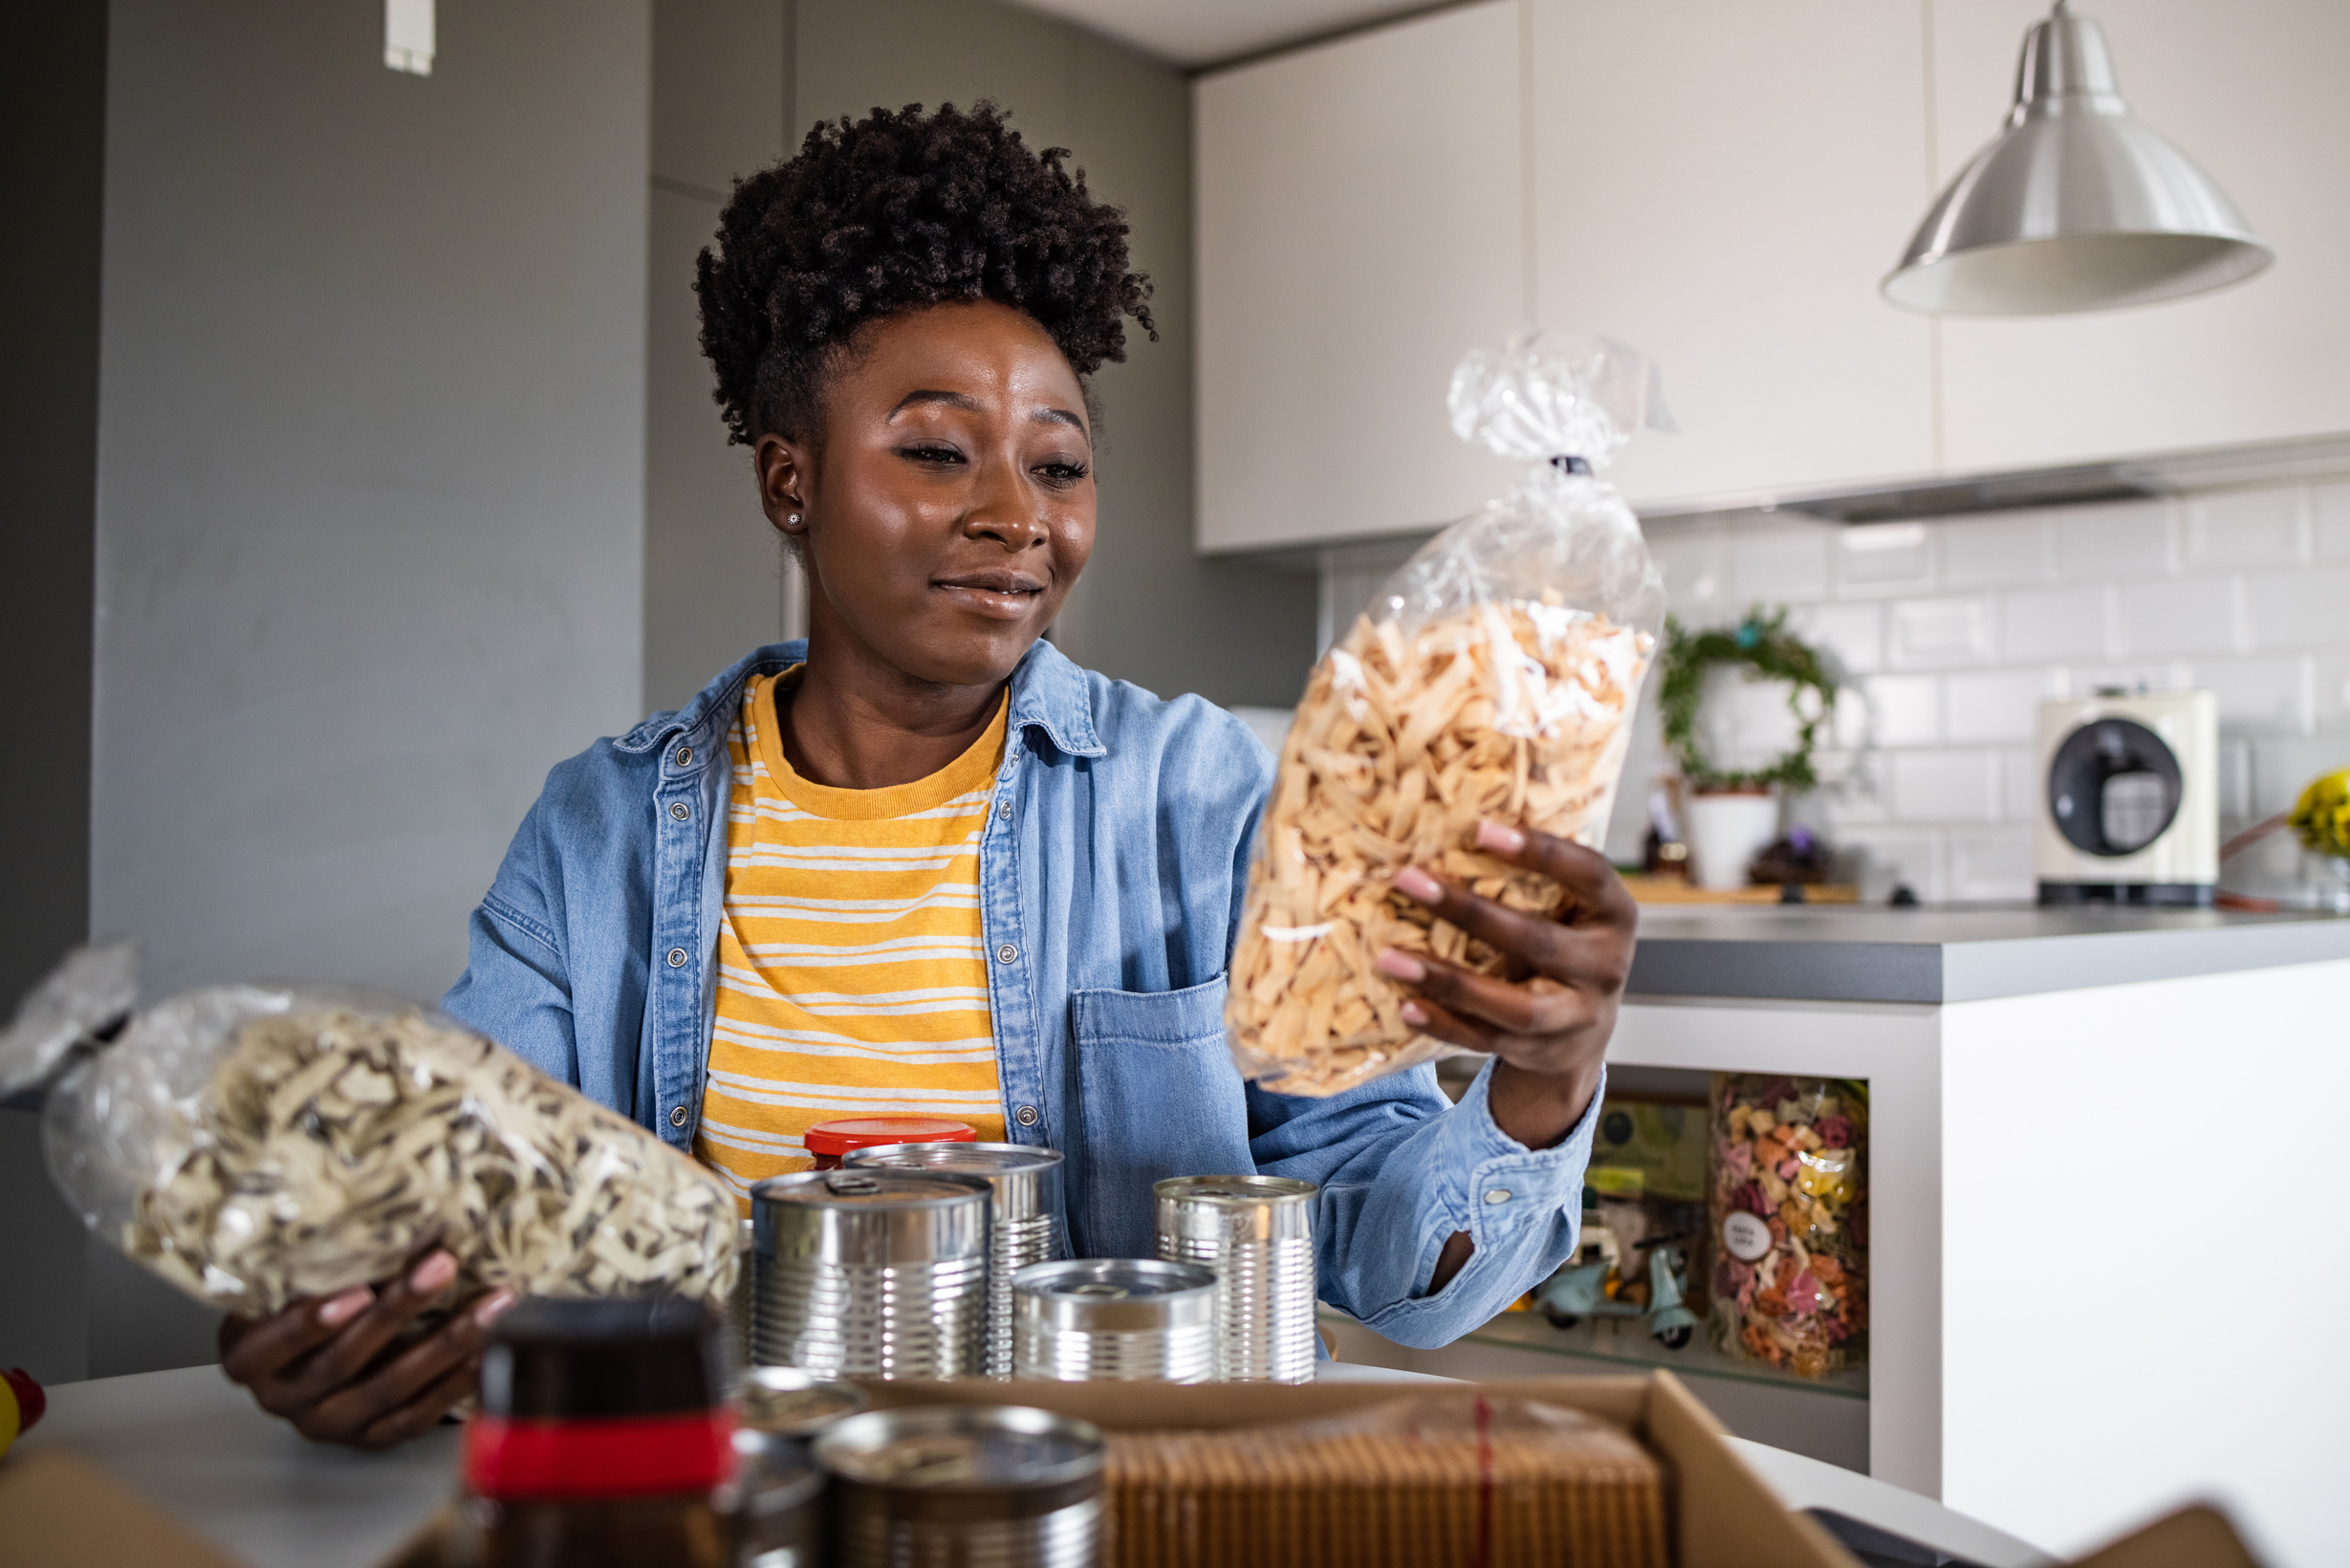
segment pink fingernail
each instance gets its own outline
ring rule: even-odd
[[[1380,971],[1398,979],[1416,983],[1425,979],[1426,972],[1425,965],[1408,954],[1393,949],[1381,949],[1375,961]]]
[[[1405,1022],[1415,1025],[1424,1025],[1429,1021],[1429,1016],[1425,1009],[1416,1001],[1405,1001],[1401,1008],[1401,1015]]]
[[[1479,846],[1501,854],[1513,855],[1523,851],[1527,841],[1525,834],[1518,830],[1490,821],[1479,821],[1476,832],[1476,840]]]
[[[487,1298],[474,1309],[474,1320],[479,1326],[487,1327],[514,1304],[515,1298],[511,1292],[501,1290]]]
[[[1395,885],[1408,896],[1424,903],[1433,904],[1443,898],[1443,887],[1425,873],[1412,867],[1406,867],[1395,873]]]
[[[456,1276],[457,1265],[453,1256],[445,1252],[435,1252],[413,1271],[408,1280],[409,1288],[419,1294],[434,1293],[446,1286]]]
[[[345,1292],[327,1300],[317,1310],[317,1319],[324,1326],[337,1326],[355,1317],[374,1300],[373,1291],[361,1286]]]

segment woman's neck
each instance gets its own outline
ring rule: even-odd
[[[813,627],[806,665],[795,690],[778,693],[777,710],[782,747],[794,771],[816,783],[833,788],[880,789],[910,783],[941,771],[965,752],[986,730],[994,716],[1007,682],[974,686],[946,686],[921,681],[881,660],[839,627]]]

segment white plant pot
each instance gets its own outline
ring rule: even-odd
[[[1695,883],[1705,890],[1731,890],[1747,885],[1749,865],[1756,854],[1777,838],[1779,802],[1770,794],[1694,794],[1686,805]]]

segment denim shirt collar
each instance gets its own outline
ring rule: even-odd
[[[1040,639],[1023,658],[1012,675],[1010,726],[1014,731],[1041,730],[1055,750],[1069,756],[1099,757],[1107,753],[1097,730],[1085,674],[1051,643]],[[754,676],[776,673],[805,660],[808,643],[804,639],[762,646],[719,675],[681,709],[654,714],[613,743],[618,751],[633,754],[659,751],[674,737],[695,738],[732,723],[744,685]]]

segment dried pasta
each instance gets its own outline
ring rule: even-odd
[[[1324,1096],[1449,1051],[1402,1019],[1403,991],[1373,968],[1382,947],[1427,955],[1484,973],[1499,972],[1503,956],[1392,888],[1395,872],[1413,864],[1512,908],[1552,914],[1562,897],[1556,884],[1471,848],[1476,822],[1487,817],[1592,843],[1603,830],[1628,735],[1631,708],[1654,643],[1648,632],[1566,605],[1554,591],[1530,599],[1482,602],[1407,629],[1395,619],[1362,619],[1316,668],[1283,748],[1231,968],[1227,1027],[1242,1071],[1281,1092]]]
[[[498,1286],[532,1295],[620,1295],[670,1291],[722,1301],[735,1275],[736,1208],[724,1187],[685,1157],[478,1035],[411,1010],[390,1014],[299,1005],[245,1019],[186,1113],[185,1138],[138,1192],[121,1238],[124,1251],[204,1300],[242,1315],[272,1314],[296,1299],[394,1275],[426,1247],[446,1246],[461,1263],[450,1299]]]

